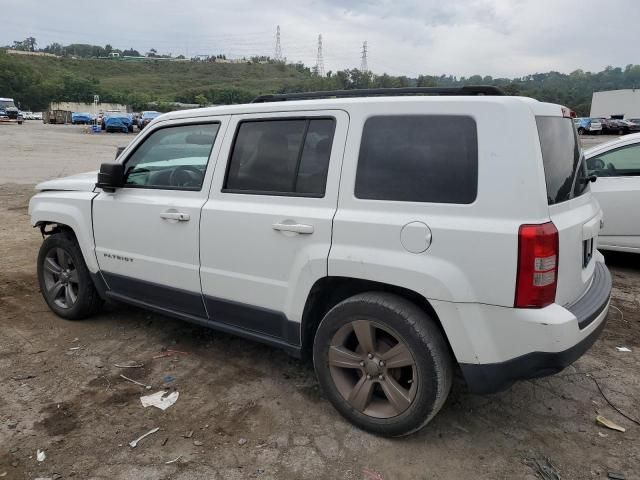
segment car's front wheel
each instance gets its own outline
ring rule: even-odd
[[[75,320],[85,318],[97,313],[102,306],[103,302],[96,289],[76,240],[72,234],[65,231],[48,236],[44,241],[40,249],[38,257],[37,273],[41,292],[46,302],[52,311],[63,318]]]
[[[402,297],[384,292],[369,292],[352,297],[340,303],[328,312],[318,327],[313,346],[314,365],[319,382],[328,399],[341,414],[363,430],[386,436],[403,436],[418,430],[427,424],[444,404],[450,390],[453,372],[451,356],[447,344],[435,322],[419,307]]]

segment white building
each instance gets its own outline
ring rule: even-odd
[[[640,118],[640,89],[626,89],[622,90],[617,90],[597,92],[593,93],[590,116],[595,118],[602,117],[607,118],[611,117],[622,118]]]

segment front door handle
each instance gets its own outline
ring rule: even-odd
[[[313,225],[302,224],[292,223],[291,224],[287,223],[276,223],[272,225],[274,230],[286,232],[292,232],[302,234],[311,234],[315,231]]]
[[[178,212],[162,212],[161,214],[160,212],[160,217],[167,220],[174,220],[178,221],[185,222],[190,220],[190,215],[186,213]]]

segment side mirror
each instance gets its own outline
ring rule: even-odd
[[[118,146],[116,152],[115,159],[117,159],[124,150],[125,150],[126,146]]]
[[[124,186],[124,165],[120,163],[102,163],[98,175],[98,180],[96,184],[96,187],[100,188],[107,192],[114,192],[116,188],[120,188]]]

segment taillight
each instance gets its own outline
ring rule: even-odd
[[[517,308],[541,308],[555,302],[555,298],[557,283],[559,244],[558,231],[552,222],[542,224],[526,225],[520,225],[518,236],[518,267],[516,281],[516,289],[514,305]]]

